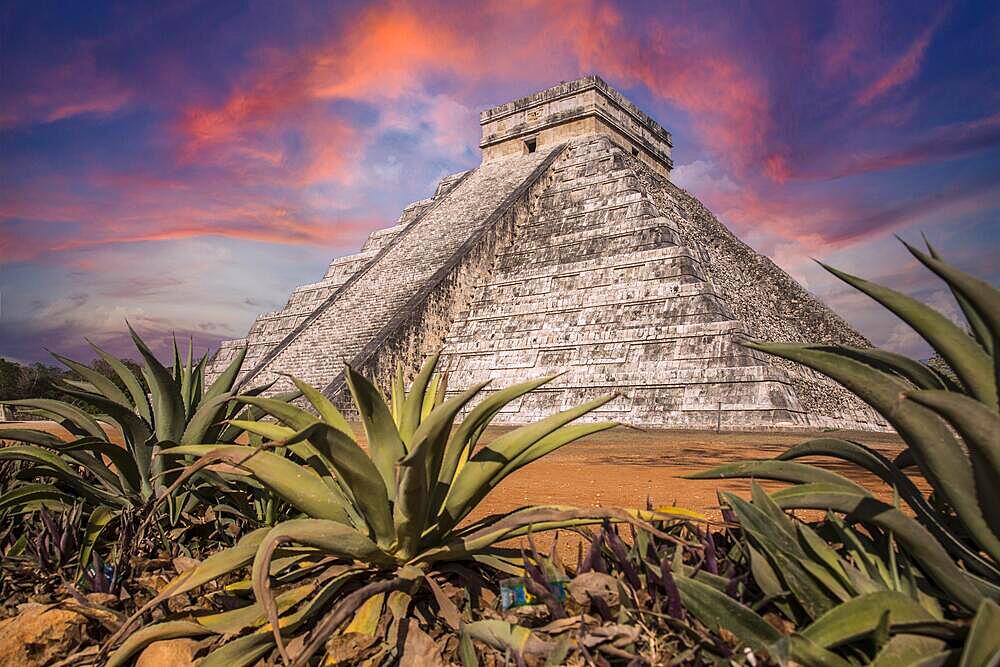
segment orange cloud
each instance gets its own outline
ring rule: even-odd
[[[735,55],[708,42],[708,35],[680,25],[649,21],[644,27],[645,37],[637,44],[634,26],[626,25],[620,13],[608,2],[531,2],[515,6],[499,1],[481,3],[474,14],[398,2],[368,8],[353,20],[345,20],[343,32],[291,54],[263,53],[258,67],[221,105],[186,108],[180,127],[185,136],[185,154],[194,159],[214,149],[273,163],[282,162],[282,154],[268,138],[271,129],[284,123],[301,123],[318,104],[339,98],[383,106],[409,96],[426,99],[425,82],[429,77],[451,76],[452,86],[467,89],[484,80],[547,84],[556,76],[567,78],[591,71],[601,72],[622,86],[646,86],[654,95],[690,113],[707,146],[745,166],[759,156],[771,125],[766,84]]]

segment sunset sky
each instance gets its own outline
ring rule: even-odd
[[[924,356],[912,332],[822,271],[811,257],[914,294],[951,313],[957,312],[945,289],[913,261],[893,236],[917,242],[923,232],[951,262],[997,284],[1000,274],[1000,4],[984,2],[841,2],[484,2],[470,3],[230,2],[211,0],[164,3],[2,2],[0,15],[0,355],[20,361],[46,360],[45,348],[90,360],[84,337],[134,357],[123,335],[126,318],[162,348],[171,331],[194,340],[200,352],[245,333],[258,312],[279,309],[295,286],[320,279],[330,258],[357,250],[369,231],[392,224],[405,203],[428,196],[439,177],[478,164],[479,110],[588,73],[598,73],[674,133],[674,181],[701,199],[742,239],[767,254],[882,347]]]

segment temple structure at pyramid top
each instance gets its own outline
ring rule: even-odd
[[[550,373],[563,372],[555,381],[515,402],[497,417],[501,422],[524,423],[614,391],[620,395],[590,417],[649,427],[734,430],[789,428],[887,429],[887,425],[869,408],[833,382],[801,366],[752,351],[738,344],[743,338],[868,346],[867,341],[775,264],[740,241],[695,198],[670,182],[672,141],[670,133],[597,76],[587,76],[482,112],[482,164],[441,179],[431,197],[406,206],[395,225],[372,233],[358,254],[333,259],[321,281],[298,287],[281,310],[259,316],[244,339],[223,342],[209,370],[217,375],[246,347],[239,380],[244,389],[273,381],[272,393],[288,386],[287,373],[304,379],[349,409],[343,374],[345,362],[386,386],[399,363],[411,376],[427,355],[443,349],[442,367],[448,370],[450,393],[492,378],[489,391]]]
[[[574,137],[601,134],[609,137],[656,172],[668,178],[673,165],[671,157],[672,139],[668,131],[596,75],[563,83],[530,96],[506,103],[484,111],[480,115],[483,136],[480,143],[484,161],[512,155],[518,155],[558,145]]]

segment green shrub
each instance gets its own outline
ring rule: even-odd
[[[896,353],[842,346],[747,343],[749,347],[803,364],[838,381],[881,413],[904,440],[908,448],[894,461],[858,442],[824,437],[793,447],[775,459],[727,464],[690,477],[704,479],[744,477],[784,481],[794,485],[768,495],[754,484],[752,503],[725,493],[750,550],[753,577],[763,592],[777,601],[769,606],[798,628],[789,638],[780,636],[752,610],[694,580],[680,581],[685,604],[704,621],[725,614],[746,620],[741,624],[719,622],[753,646],[809,664],[845,665],[862,657],[881,665],[911,664],[932,654],[955,660],[964,641],[963,664],[979,664],[968,657],[1000,648],[1000,528],[1000,418],[997,401],[997,340],[1000,335],[1000,291],[909,245],[914,256],[948,284],[968,321],[969,333],[934,310],[910,297],[833,269],[832,273],[879,302],[907,323],[931,345],[951,371],[947,374]],[[834,472],[796,460],[808,456],[833,457],[868,470],[893,488],[896,503],[883,502],[870,490]],[[785,510],[827,510],[829,518],[813,528],[786,515]],[[932,490],[925,496],[905,472],[914,466]],[[976,616],[971,630],[959,622]]]
[[[274,650],[287,657],[286,645],[296,640],[299,647],[294,664],[305,664],[344,623],[361,614],[380,614],[383,596],[392,595],[395,629],[424,585],[433,593],[441,614],[450,615],[449,604],[437,593],[435,577],[446,576],[448,562],[520,573],[520,562],[495,544],[530,533],[608,519],[635,520],[625,512],[534,506],[460,525],[487,494],[513,472],[576,439],[613,427],[614,423],[573,424],[575,420],[613,399],[607,396],[505,433],[476,451],[486,427],[508,403],[552,380],[555,375],[503,389],[484,398],[453,428],[456,418],[486,386],[479,384],[447,400],[435,375],[436,355],[423,366],[407,395],[397,379],[389,403],[369,381],[348,367],[346,380],[366,434],[367,451],[359,445],[349,424],[333,404],[316,389],[294,380],[317,414],[263,397],[239,397],[243,401],[266,412],[279,422],[233,420],[232,424],[269,440],[265,447],[188,445],[165,450],[164,454],[198,456],[202,462],[224,462],[246,470],[249,478],[274,492],[301,513],[299,517],[247,535],[235,548],[221,552],[176,579],[152,605],[252,563],[250,582],[255,601],[251,607],[186,621],[151,626],[132,635],[111,657],[110,665],[120,665],[150,640],[179,633],[232,635],[201,664],[247,664]],[[272,451],[276,446],[286,450],[287,456]]]
[[[253,514],[253,507],[239,495],[225,493],[230,484],[218,474],[203,470],[196,482],[172,494],[167,491],[179,473],[166,470],[158,453],[184,443],[233,442],[243,431],[223,421],[244,407],[234,401],[233,388],[245,351],[209,386],[204,381],[205,357],[195,364],[189,352],[187,363],[182,363],[175,341],[173,369],[162,365],[138,335],[129,328],[134,342],[144,361],[140,378],[127,364],[94,346],[95,351],[116,375],[117,383],[94,369],[57,354],[53,355],[80,378],[67,380],[57,389],[75,402],[38,398],[4,401],[20,410],[56,421],[70,433],[68,439],[38,428],[0,429],[0,441],[9,441],[0,450],[0,461],[19,461],[26,464],[0,494],[0,517],[33,511],[39,508],[66,509],[82,503],[87,522],[81,555],[86,557],[105,527],[114,523],[126,542],[138,541],[151,516],[165,504],[167,524],[176,527],[195,506],[207,499],[212,506],[224,501],[226,507],[241,507],[245,516]],[[121,432],[125,447],[115,443],[108,433]]]

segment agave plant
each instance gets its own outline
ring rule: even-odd
[[[70,433],[68,439],[36,428],[0,429],[0,441],[19,443],[0,447],[0,461],[20,461],[29,464],[0,495],[0,515],[34,510],[39,507],[63,508],[82,500],[95,539],[107,522],[127,516],[134,530],[164,499],[170,507],[167,514],[175,523],[200,499],[218,503],[218,494],[206,496],[195,484],[168,497],[165,492],[175,474],[164,469],[164,459],[156,453],[183,443],[234,441],[242,431],[224,422],[244,406],[233,401],[233,388],[245,351],[240,352],[229,367],[209,386],[204,382],[205,357],[195,363],[189,350],[187,364],[182,364],[175,340],[173,370],[164,367],[130,326],[131,337],[145,362],[141,372],[149,391],[148,395],[141,380],[120,360],[93,345],[96,352],[116,374],[120,385],[93,369],[58,354],[52,355],[80,377],[61,388],[75,403],[49,399],[30,399],[5,402],[18,408],[56,421]],[[204,470],[200,479],[223,489],[228,485],[220,475]],[[115,443],[109,433],[121,432],[125,447]]]
[[[201,665],[250,664],[275,649],[292,664],[306,664],[330,636],[349,621],[377,625],[384,606],[393,619],[389,632],[396,632],[418,590],[427,586],[444,616],[456,620],[436,581],[454,561],[519,573],[521,567],[497,543],[538,531],[585,524],[607,517],[635,521],[637,515],[615,510],[586,510],[549,506],[529,507],[463,524],[479,502],[511,473],[577,439],[615,426],[613,422],[578,424],[571,423],[614,398],[609,395],[502,434],[477,451],[477,445],[494,416],[510,402],[552,380],[552,375],[488,394],[455,425],[456,418],[485,387],[482,383],[443,401],[442,385],[435,378],[436,354],[421,368],[407,394],[397,385],[390,405],[370,381],[347,367],[346,380],[366,436],[367,452],[340,411],[315,388],[293,380],[316,413],[260,396],[239,399],[266,412],[280,423],[236,420],[232,425],[260,435],[290,453],[286,457],[264,447],[187,445],[165,450],[163,454],[201,457],[201,462],[236,465],[298,510],[302,516],[247,535],[235,548],[216,554],[174,580],[151,605],[252,564],[251,588],[256,601],[249,607],[195,619],[151,626],[133,634],[111,657],[109,665],[121,665],[147,642],[166,636],[216,634],[226,637]]]
[[[770,595],[788,594],[779,611],[803,630],[786,641],[785,651],[840,665],[849,652],[831,654],[830,648],[876,639],[865,656],[879,664],[911,664],[889,661],[894,656],[956,658],[966,630],[952,620],[977,616],[966,642],[965,655],[981,655],[985,649],[999,650],[1000,540],[1000,420],[997,401],[997,342],[1000,335],[1000,291],[942,262],[928,245],[929,255],[907,245],[910,252],[949,285],[967,319],[969,332],[926,305],[907,296],[831,268],[832,273],[879,302],[921,334],[952,372],[942,374],[925,364],[891,352],[836,346],[748,343],[749,347],[803,364],[840,382],[882,414],[908,445],[894,461],[864,443],[825,437],[797,445],[775,459],[724,465],[690,477],[705,479],[745,477],[777,480],[794,484],[769,495],[755,487],[751,504],[729,493],[726,497],[749,543],[755,581]],[[744,620],[747,642],[775,650],[772,640],[780,640],[758,616],[714,595],[693,579],[680,585],[686,601],[707,617],[729,612]],[[834,472],[796,460],[810,455],[840,459],[869,471],[892,487],[896,502],[884,502],[874,492]],[[796,509],[828,510],[830,516],[816,531],[783,512]],[[925,496],[904,471],[914,465],[933,491]]]

